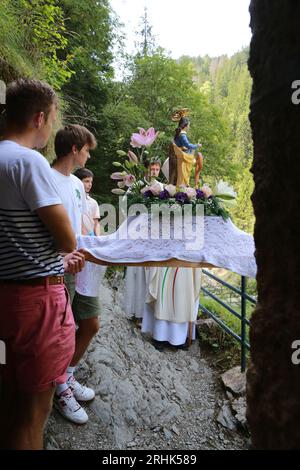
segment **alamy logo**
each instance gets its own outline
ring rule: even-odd
[[[0,340],[0,365],[6,364],[6,346],[4,342],[5,341]]]
[[[0,81],[0,104],[5,104],[6,102],[6,87],[5,83],[1,80]]]
[[[295,80],[292,84],[291,88],[294,90],[295,90],[292,95],[292,103],[295,105],[299,105],[300,103],[300,80]]]
[[[291,357],[291,360],[294,365],[299,365],[300,363],[300,340],[295,340],[292,344],[292,349],[296,349],[295,350]]]

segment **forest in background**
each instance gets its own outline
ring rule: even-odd
[[[86,126],[95,133],[99,144],[87,166],[95,173],[94,193],[99,202],[112,202],[115,197],[110,192],[113,185],[109,176],[114,169],[112,162],[117,160],[116,150],[129,150],[130,135],[139,127],[154,127],[162,133],[160,139],[150,149],[149,157],[158,156],[163,160],[166,156],[166,149],[173,136],[176,125],[171,120],[171,114],[177,107],[190,107],[191,129],[189,135],[192,142],[201,141],[205,158],[203,172],[204,181],[212,184],[219,179],[223,179],[233,185],[238,194],[237,204],[232,211],[234,222],[240,229],[253,232],[254,219],[250,197],[253,189],[252,175],[249,171],[252,159],[252,140],[248,118],[251,88],[251,80],[247,67],[249,49],[245,48],[231,57],[183,57],[174,61],[154,40],[146,11],[138,28],[135,56],[124,53],[122,24],[110,7],[110,0],[20,0],[2,0],[0,4],[0,79],[7,83],[18,77],[30,77],[46,80],[59,94],[61,99],[60,114],[57,125],[64,123],[78,123]],[[54,157],[51,144],[45,153],[50,162]],[[114,65],[122,74],[122,78],[117,80],[114,76]]]

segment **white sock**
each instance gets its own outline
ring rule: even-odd
[[[66,383],[62,383],[64,384],[57,384],[55,393],[57,394],[55,395],[61,395],[61,393],[62,393],[69,388],[69,385]]]
[[[67,383],[73,375],[75,371],[76,366],[72,367],[70,365],[67,369]]]

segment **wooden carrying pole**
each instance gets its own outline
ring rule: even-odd
[[[153,261],[141,262],[127,262],[123,263],[119,262],[110,262],[102,260],[96,258],[87,251],[85,250],[80,250],[84,252],[86,261],[93,262],[93,263],[105,266],[127,266],[150,267],[175,267],[198,268],[213,268],[217,267],[208,263],[196,262],[191,262],[180,260],[173,258],[166,260]]]

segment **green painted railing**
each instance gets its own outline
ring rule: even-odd
[[[247,350],[251,349],[247,339],[247,328],[250,324],[246,316],[246,310],[247,302],[249,302],[256,306],[256,299],[248,295],[246,291],[246,282],[247,278],[245,276],[241,276],[241,287],[240,289],[230,284],[206,270],[203,268],[202,273],[235,293],[240,297],[241,306],[240,313],[235,310],[229,305],[217,296],[204,287],[200,290],[208,297],[209,297],[218,303],[229,312],[240,320],[240,336],[228,326],[216,313],[212,312],[203,305],[201,303],[201,296],[200,299],[199,309],[214,320],[222,329],[240,343],[241,347],[241,372],[246,372]]]

